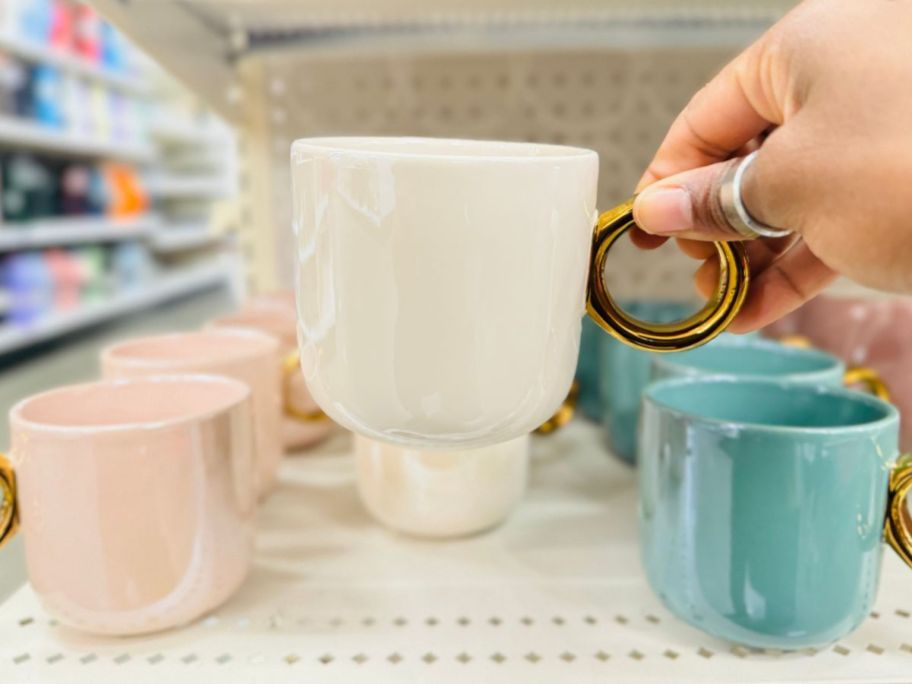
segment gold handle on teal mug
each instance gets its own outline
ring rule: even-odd
[[[909,511],[906,500],[912,488],[912,454],[907,454],[899,459],[890,475],[887,514],[884,529],[885,540],[903,560],[907,564],[912,568],[912,515]]]

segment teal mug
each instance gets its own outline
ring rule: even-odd
[[[639,453],[640,535],[643,561],[650,584],[672,612],[697,628],[724,639],[754,647],[792,649],[821,646],[847,635],[868,615],[875,599],[881,560],[881,541],[885,539],[912,567],[912,522],[904,499],[912,486],[912,459],[898,456],[898,410],[874,396],[839,388],[769,379],[707,377],[671,379],[650,384],[644,394]]]
[[[661,354],[632,347],[604,334],[599,334],[596,339],[597,363],[584,366],[597,372],[596,382],[586,380],[588,374],[580,378],[581,391],[585,393],[587,385],[595,388],[596,398],[588,409],[583,405],[585,398],[581,393],[581,408],[585,414],[602,421],[609,447],[613,453],[628,463],[634,463],[636,450],[636,432],[641,396],[650,378],[650,365],[652,358]],[[667,323],[682,319],[693,313],[695,306],[677,302],[658,300],[636,300],[623,303],[622,308],[637,318],[657,323]],[[586,339],[584,328],[583,347]]]
[[[837,387],[843,385],[861,385],[881,399],[889,400],[889,394],[885,384],[874,370],[864,367],[847,367],[842,360],[826,352],[812,348],[796,337],[784,343],[757,337],[741,337],[728,335],[720,337],[703,347],[675,354],[657,355],[652,359],[651,381],[677,377],[694,377],[712,375],[743,378],[776,378],[804,384],[812,384]]]

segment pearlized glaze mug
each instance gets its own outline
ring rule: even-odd
[[[271,336],[251,330],[210,330],[167,334],[123,341],[106,348],[101,355],[102,375],[108,379],[141,377],[164,374],[202,373],[227,376],[244,382],[251,388],[252,416],[254,426],[256,471],[252,483],[259,496],[263,497],[272,489],[283,453],[280,430],[282,412],[281,391],[281,361],[278,342]]]
[[[912,522],[905,498],[912,485],[912,459],[898,456],[898,413],[892,405],[863,393],[772,379],[716,378],[676,378],[651,384],[645,391],[638,454],[641,552],[649,583],[673,613],[696,627],[716,636],[754,647],[792,649],[826,645],[848,634],[868,615],[875,599],[884,539],[912,566]]]
[[[255,504],[251,482],[254,476],[249,387],[225,377],[188,375],[96,383],[60,388],[25,399],[10,411],[12,446],[9,463],[0,454],[0,547],[15,531],[20,517],[30,584],[44,607],[64,624],[95,633],[127,635],[156,631],[186,623],[215,608],[233,594],[246,576],[252,556]]]
[[[406,445],[469,448],[506,441],[527,434],[555,413],[571,387],[579,349],[580,321],[586,309],[605,330],[632,345],[663,350],[689,348],[713,338],[735,317],[747,291],[747,266],[740,243],[717,243],[721,266],[718,293],[703,310],[682,322],[656,327],[620,311],[607,292],[602,277],[609,246],[633,225],[632,200],[598,216],[595,206],[599,157],[592,150],[539,144],[408,138],[320,138],[295,141],[291,154],[297,262],[296,276],[301,364],[312,395],[323,410],[338,423],[371,438]]]
[[[323,440],[332,432],[334,425],[311,397],[301,372],[298,356],[296,334],[296,313],[293,305],[274,295],[267,298],[253,298],[238,312],[219,317],[208,322],[207,329],[241,329],[256,330],[270,335],[278,341],[284,361],[282,383],[283,411],[281,428],[282,440],[287,452],[309,447]]]
[[[530,437],[525,436],[506,442],[476,449],[439,451],[411,448],[374,441],[356,434],[354,440],[358,489],[362,503],[373,517],[389,528],[412,535],[431,538],[444,538],[470,535],[495,527],[505,519],[520,501],[526,488]]]

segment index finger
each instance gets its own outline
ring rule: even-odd
[[[763,81],[768,76],[762,68],[766,41],[765,36],[743,52],[719,72],[708,84],[698,91],[674,121],[637,187],[638,191],[655,181],[678,173],[729,159],[732,155],[773,125],[782,123],[781,108],[765,94],[775,90]]]

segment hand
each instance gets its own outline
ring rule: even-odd
[[[840,273],[868,287],[898,292],[912,292],[912,0],[808,0],[794,9],[698,92],[673,123],[641,181],[633,215],[642,229],[631,234],[638,247],[654,248],[673,235],[687,254],[707,260],[694,277],[704,295],[713,289],[718,269],[709,240],[738,240],[719,209],[718,185],[728,160],[759,148],[758,155],[745,174],[741,193],[749,213],[763,224],[795,231],[792,237],[748,241],[752,280],[749,296],[732,329],[741,332],[759,328],[786,314],[817,294]]]

